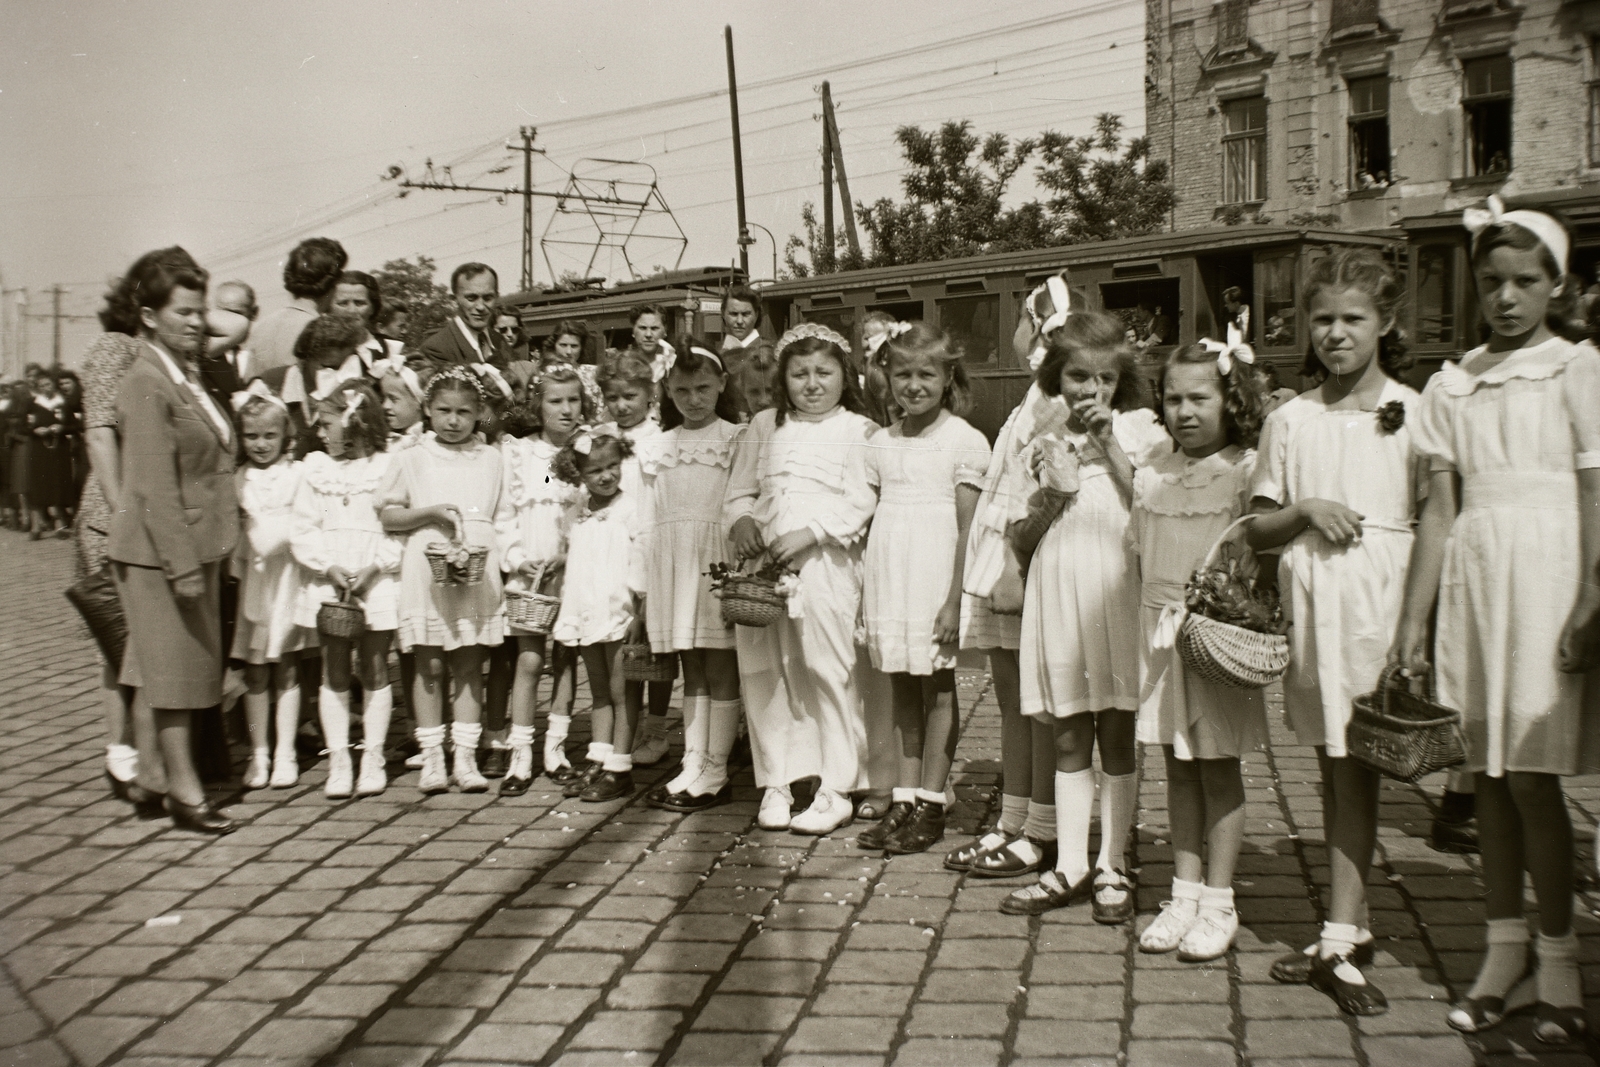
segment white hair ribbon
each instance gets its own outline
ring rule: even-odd
[[[316,387],[311,394],[312,399],[322,400],[327,399],[343,382],[362,377],[362,365],[358,357],[352,356],[339,369],[320,368],[315,372]]]
[[[725,369],[721,357],[705,348],[697,346],[691,346],[690,351],[692,353],[711,360],[715,362],[720,369]]]
[[[469,365],[479,377],[493,382],[503,397],[510,399],[514,394],[509,384],[498,369],[487,363],[477,363]]]
[[[1199,343],[1205,350],[1216,355],[1218,370],[1223,375],[1230,373],[1236,360],[1241,363],[1253,365],[1255,361],[1255,354],[1251,346],[1245,342],[1237,325],[1230,323],[1227,328],[1227,343],[1214,341],[1208,338],[1201,339]]]
[[[883,345],[892,339],[902,336],[911,330],[912,326],[909,322],[898,321],[893,323],[886,324],[883,330],[864,341],[864,347],[868,356],[874,358],[878,357]]]
[[[609,437],[621,440],[622,434],[616,423],[610,422],[587,427],[582,427],[577,431],[572,440],[572,447],[575,453],[586,456],[590,454],[597,438]]]
[[[264,381],[258,378],[250,382],[244,390],[236,391],[231,395],[231,405],[234,411],[238,412],[249,402],[253,399],[260,399],[287,412],[287,405],[281,398],[274,394]]]
[[[1463,225],[1472,236],[1473,247],[1483,231],[1493,225],[1510,223],[1522,227],[1535,235],[1551,253],[1563,275],[1567,272],[1570,240],[1567,233],[1558,221],[1549,215],[1538,211],[1521,209],[1506,211],[1499,196],[1491,194],[1487,199],[1487,209],[1468,208],[1463,211]]]
[[[651,363],[651,375],[653,383],[661,383],[670,372],[676,361],[676,350],[665,340],[658,342],[658,350]]]
[[[404,386],[417,401],[422,401],[424,396],[419,377],[415,371],[398,360],[391,360],[380,372],[380,377],[394,377],[401,381]]]
[[[360,391],[352,391],[340,416],[340,422],[342,426],[348,426],[350,420],[356,412],[365,402],[366,394]]]
[[[1030,370],[1036,371],[1048,352],[1048,336],[1062,326],[1071,314],[1070,291],[1064,278],[1060,274],[1050,276],[1030,293],[1024,304],[1038,334],[1035,345],[1028,358]],[[1036,305],[1042,295],[1048,295],[1052,306],[1052,313],[1046,318]]]

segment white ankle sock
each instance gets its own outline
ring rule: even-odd
[[[464,749],[475,752],[481,739],[482,729],[481,723],[468,723],[456,721],[452,725],[452,737],[454,749]]]
[[[551,713],[548,717],[546,734],[544,740],[544,763],[546,771],[555,771],[568,764],[565,756],[564,747],[571,721],[571,716]]]
[[[137,777],[138,751],[132,746],[118,743],[106,746],[106,768],[118,782],[131,782]]]
[[[1075,886],[1090,872],[1087,851],[1095,790],[1093,769],[1087,768],[1076,772],[1054,772],[1058,853],[1056,868],[1068,886]]]
[[[520,747],[531,747],[534,740],[534,727],[530,725],[524,726],[513,724],[510,728],[508,740],[509,747],[513,749]]]
[[[1493,919],[1487,921],[1486,952],[1475,981],[1468,995],[1471,999],[1492,996],[1503,997],[1526,972],[1529,937],[1526,918],[1520,917]]]
[[[296,686],[279,692],[275,707],[276,746],[276,759],[291,759],[295,757],[295,739],[299,726],[302,694],[300,687]]]
[[[1225,912],[1234,912],[1234,891],[1232,887],[1217,888],[1202,886],[1198,904],[1203,909],[1207,908]]]
[[[1359,928],[1352,924],[1324,922],[1318,951],[1321,957],[1326,959],[1341,955],[1348,956],[1358,942]],[[1344,963],[1335,968],[1335,975],[1346,983],[1356,985],[1365,985],[1365,978],[1353,963]]]
[[[1056,805],[1029,800],[1023,832],[1028,838],[1041,842],[1051,842],[1056,840],[1057,825],[1056,818]]]
[[[419,726],[414,729],[414,736],[419,748],[426,750],[432,748],[441,748],[445,740],[445,727],[441,725],[433,727],[423,727]]]
[[[1137,807],[1138,776],[1136,772],[1123,775],[1101,775],[1100,807],[1101,845],[1096,867],[1101,870],[1127,870],[1126,845]]]
[[[601,742],[590,742],[587,751],[587,757],[590,762],[603,764],[606,758],[614,752],[614,745]]]
[[[1537,983],[1539,1000],[1558,1008],[1575,1008],[1583,1006],[1582,982],[1577,960],[1579,945],[1576,933],[1570,929],[1566,935],[1551,937],[1541,932],[1538,937],[1539,966]]]
[[[997,831],[1012,837],[1023,831],[1030,799],[1002,793],[1001,813],[996,826]]]
[[[917,790],[913,788],[894,787],[891,791],[891,803],[903,803],[915,805],[917,798]]]
[[[391,686],[385,686],[366,693],[362,712],[363,734],[363,750],[382,754],[384,750],[387,735],[391,721],[393,705],[393,690]]]
[[[688,788],[696,795],[705,795],[717,792],[727,785],[729,778],[727,765],[730,754],[737,740],[742,719],[742,700],[719,701],[707,698],[707,723],[705,757],[701,772]]]
[[[326,746],[331,752],[349,748],[349,714],[350,694],[348,690],[341,692],[322,686],[319,693],[318,712]]]
[[[946,801],[946,795],[941,791],[935,791],[918,788],[914,792],[916,800],[925,804],[936,804],[944,807]]]
[[[603,770],[615,773],[630,773],[633,767],[633,758],[631,753],[618,753],[614,751],[603,758]]]

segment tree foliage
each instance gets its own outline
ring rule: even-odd
[[[895,135],[908,171],[901,179],[904,201],[882,198],[870,205],[857,202],[853,208],[868,245],[859,255],[848,252],[840,226],[829,249],[810,203],[801,208],[804,236],[790,235],[784,254],[790,276],[954,258],[1136,235],[1159,229],[1174,202],[1165,161],[1150,161],[1148,140],[1139,137],[1122,144],[1122,119],[1102,113],[1091,136],[1071,137],[1052,131],[1014,141],[1004,133],[977,134],[968,121],[948,121],[933,133],[914,126],[902,126]],[[1035,181],[1050,197],[1009,205],[1006,197],[1017,174],[1036,156]]]
[[[455,311],[448,288],[434,280],[436,264],[432,257],[419,254],[414,261],[404,258],[388,260],[375,274],[381,294],[386,303],[399,299],[410,308],[408,330],[404,341],[407,348],[415,348],[424,339],[443,325]]]

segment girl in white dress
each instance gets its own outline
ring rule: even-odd
[[[362,379],[343,382],[326,396],[310,398],[313,427],[327,451],[308,453],[301,465],[301,479],[294,501],[291,548],[307,577],[294,610],[297,624],[313,630],[320,605],[348,595],[362,606],[367,629],[354,640],[325,636],[321,640],[325,670],[317,707],[330,757],[325,793],[329,798],[381,794],[387,786],[384,745],[393,709],[393,695],[387,673],[387,654],[397,622],[400,543],[384,531],[374,504],[377,489],[390,468],[391,456],[382,449],[388,430],[377,393]],[[363,758],[356,782],[349,753],[352,653],[365,696],[362,714]]]
[[[1128,540],[1139,557],[1141,585],[1141,696],[1137,740],[1162,747],[1167,773],[1167,808],[1174,860],[1171,898],[1139,939],[1142,952],[1178,951],[1180,959],[1196,962],[1217,959],[1228,951],[1239,926],[1231,882],[1243,839],[1246,802],[1239,757],[1264,747],[1268,736],[1262,692],[1223,686],[1188,671],[1173,641],[1185,618],[1185,585],[1217,540],[1247,509],[1262,411],[1251,351],[1233,330],[1226,345],[1206,340],[1173,353],[1164,364],[1157,384],[1167,430],[1179,446],[1137,471]]]
[[[722,621],[720,605],[710,589],[709,567],[727,561],[722,512],[735,445],[743,429],[737,423],[737,400],[719,356],[698,339],[678,338],[675,359],[664,381],[662,423],[667,427],[652,455],[643,461],[647,480],[646,625],[654,653],[677,653],[683,668],[684,758],[680,774],[648,794],[649,804],[668,810],[696,811],[730,799],[727,761],[736,739],[742,710],[733,627]]]
[[[743,561],[764,555],[798,572],[796,591],[789,596],[788,615],[765,628],[737,627],[736,640],[757,785],[766,791],[757,817],[760,826],[823,836],[854,817],[848,794],[858,787],[866,740],[856,676],[855,628],[861,595],[860,548],[877,501],[866,472],[866,440],[878,427],[863,415],[858,383],[849,365],[848,342],[827,327],[803,323],[779,341],[777,407],[757,414],[737,445],[724,512],[732,556]],[[811,808],[791,818],[791,782],[815,775],[822,779]]]
[[[1119,320],[1100,311],[1069,316],[1035,375],[1042,392],[1063,397],[1071,414],[1060,432],[1035,438],[1026,459],[1042,488],[1026,520],[1012,526],[1013,542],[1021,555],[1029,555],[1020,658],[1022,712],[1054,724],[1056,761],[1054,776],[1058,848],[1055,869],[1044,871],[1038,883],[1013,893],[1000,904],[1007,914],[1037,914],[1092,898],[1095,921],[1110,924],[1126,921],[1134,911],[1134,886],[1127,872],[1126,843],[1137,805],[1135,714],[1138,708],[1139,588],[1134,557],[1125,540],[1136,464],[1156,440],[1169,441],[1153,411],[1135,407],[1139,393],[1135,356]],[[1098,746],[1101,766],[1101,849],[1092,865],[1087,846],[1096,797],[1092,758]]]
[[[374,369],[378,372],[378,387],[382,400],[382,406],[390,431],[387,451],[394,452],[408,448],[419,442],[426,429],[422,417],[423,392],[416,372],[402,363],[390,362],[376,365]]]
[[[1026,518],[1031,479],[1022,456],[1035,437],[1062,430],[1070,413],[1061,396],[1047,395],[1033,382],[1022,402],[1013,410],[997,436],[972,524],[966,554],[961,647],[986,651],[1001,719],[1003,779],[1000,815],[993,830],[946,855],[945,868],[987,877],[1014,877],[1053,866],[1056,857],[1055,754],[1053,723],[1021,714],[1019,657],[1024,589],[1021,565],[1005,536],[1009,524]],[[1029,294],[1012,340],[1015,357],[1035,372],[1067,317],[1085,303],[1080,297],[1076,306],[1064,275],[1051,277]]]
[[[1505,211],[1492,196],[1489,211],[1468,211],[1474,277],[1490,340],[1455,364],[1446,363],[1426,386],[1413,440],[1432,471],[1393,657],[1414,674],[1436,672],[1438,700],[1464,715],[1471,770],[1475,772],[1489,946],[1475,985],[1448,1017],[1452,1026],[1471,1033],[1494,1025],[1508,1012],[1537,999],[1536,1038],[1558,1046],[1580,1041],[1586,1029],[1577,937],[1572,928],[1574,841],[1560,776],[1592,772],[1594,709],[1585,704],[1585,673],[1594,663],[1595,623],[1600,601],[1595,579],[1600,551],[1600,354],[1555,335],[1553,306],[1576,287],[1566,274],[1569,237],[1563,224],[1538,210]],[[1524,868],[1530,874],[1539,910],[1538,968],[1531,967],[1524,911]],[[1437,599],[1437,635],[1429,655],[1428,621]]]
[[[1283,683],[1286,714],[1301,743],[1317,748],[1332,885],[1321,940],[1303,953],[1292,953],[1273,964],[1272,977],[1283,982],[1312,982],[1351,1014],[1381,1014],[1388,1003],[1359,970],[1373,958],[1364,897],[1378,820],[1379,776],[1346,754],[1346,732],[1354,698],[1376,687],[1398,622],[1414,522],[1426,485],[1411,454],[1411,430],[1420,396],[1395,378],[1409,363],[1395,329],[1395,311],[1403,286],[1376,254],[1350,249],[1319,259],[1307,278],[1306,304],[1312,344],[1306,375],[1326,375],[1322,384],[1276,408],[1264,423],[1254,481],[1249,544],[1259,552],[1282,548],[1277,580],[1290,626],[1291,661]]]
[[[500,535],[508,589],[528,590],[543,570],[541,591],[549,594],[561,588],[561,568],[565,561],[567,534],[581,504],[581,490],[554,476],[550,463],[578,426],[593,415],[585,399],[583,384],[574,367],[557,363],[530,382],[528,403],[537,425],[534,437],[502,439],[506,460],[502,492],[508,506]],[[509,626],[519,648],[510,699],[511,725],[511,764],[499,790],[502,795],[523,795],[531,785],[533,774],[532,753],[536,696],[547,649],[551,655],[554,681],[544,752],[543,770],[558,784],[565,785],[575,774],[563,751],[570,725],[577,658],[565,646],[528,631],[513,624]]]
[[[959,734],[959,710],[954,675],[960,626],[962,578],[968,530],[990,454],[986,438],[957,414],[967,407],[970,388],[959,356],[942,330],[922,323],[896,323],[883,346],[887,388],[902,419],[870,437],[867,453],[867,480],[878,490],[878,503],[865,552],[862,614],[872,665],[889,677],[891,706],[865,709],[868,716],[889,716],[899,767],[890,807],[882,820],[855,839],[859,847],[897,854],[921,853],[943,838],[949,772]]]
[[[395,454],[378,491],[377,504],[385,530],[406,535],[400,574],[398,635],[402,649],[416,655],[416,676],[412,693],[417,739],[424,760],[418,786],[423,793],[446,792],[452,775],[463,792],[485,792],[489,785],[476,766],[476,750],[482,733],[483,667],[487,650],[504,642],[505,622],[496,523],[507,521],[502,514],[502,455],[475,432],[486,405],[480,377],[464,368],[451,366],[431,377],[426,388],[426,411],[432,430],[418,445]],[[425,552],[430,543],[452,540],[489,549],[483,580],[476,584],[435,584]],[[446,677],[454,679],[451,734],[454,751],[452,774],[446,772],[443,717]]]
[[[639,597],[643,591],[644,510],[638,497],[621,490],[623,465],[632,447],[613,423],[579,430],[553,459],[551,469],[557,478],[586,492],[570,527],[562,602],[552,635],[557,642],[577,648],[584,662],[592,697],[592,737],[586,770],[565,785],[564,795],[592,802],[611,801],[633,792],[633,734],[639,719],[638,686],[630,690],[622,671],[622,647],[638,629]]]
[[[658,412],[662,382],[677,352],[672,346],[659,342],[653,362],[641,357],[639,347],[608,353],[596,375],[609,416],[633,448],[623,464],[621,489],[641,506],[659,460],[663,431]],[[665,723],[673,689],[673,682],[628,683],[637,693],[633,699],[642,701],[648,688],[648,715],[639,723],[634,742],[633,760],[642,767],[656,764],[667,752]],[[643,344],[641,320],[654,319],[659,324],[660,316],[653,307],[634,310],[636,344]]]
[[[294,607],[305,577],[289,550],[290,520],[301,468],[292,458],[292,429],[287,407],[259,381],[248,391],[234,396],[242,448],[248,463],[237,470],[234,478],[244,518],[244,536],[240,539],[233,563],[238,578],[237,613],[231,658],[244,661],[246,689],[243,700],[252,748],[251,763],[242,783],[247,789],[291,787],[299,780],[294,740],[299,725],[300,697],[298,663],[300,650],[317,645],[316,629],[296,625]],[[269,719],[275,719],[277,742],[275,759],[270,746]],[[270,715],[276,690],[276,716]]]

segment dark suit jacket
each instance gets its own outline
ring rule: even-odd
[[[122,493],[109,530],[109,558],[136,566],[161,567],[170,579],[190,574],[206,563],[226,558],[234,548],[239,533],[239,507],[234,484],[234,445],[222,443],[216,428],[186,387],[173,382],[157,354],[147,346],[124,375],[116,401],[120,442]]]
[[[442,327],[426,338],[416,350],[406,353],[406,362],[421,375],[431,374],[452,365],[469,365],[479,362],[479,355],[468,342],[452,318]],[[490,347],[486,355],[488,363],[503,371],[508,361],[502,341],[488,330]]]
[[[224,412],[230,412],[233,393],[244,390],[246,383],[232,363],[223,356],[214,357],[205,357],[200,360],[199,371],[201,381],[213,398],[219,402]]]

